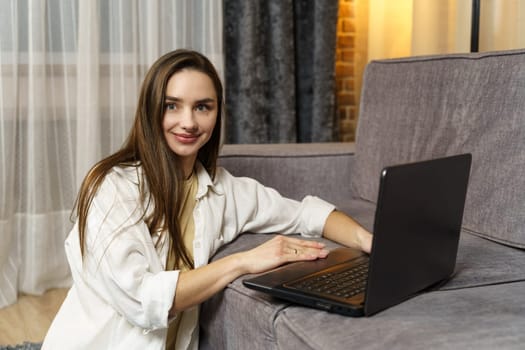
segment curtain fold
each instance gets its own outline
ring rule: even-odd
[[[295,64],[297,68],[296,85],[296,110],[299,116],[297,120],[298,128],[298,142],[317,142],[336,141],[338,137],[338,124],[335,112],[335,79],[336,31],[338,8],[338,1],[326,1],[294,0],[295,18],[295,29],[296,47]]]
[[[133,121],[140,83],[150,64],[162,54],[177,48],[189,48],[201,51],[212,60],[222,75],[223,67],[222,28],[222,2],[213,0],[94,0],[0,0],[0,307],[14,303],[19,293],[39,294],[50,288],[65,287],[71,285],[70,274],[63,247],[64,240],[71,228],[70,214],[80,184],[87,171],[96,161],[118,149],[124,141]]]
[[[268,0],[262,1],[224,0],[224,20],[226,84],[227,119],[226,138],[229,143],[243,143],[314,142],[333,141],[337,139],[337,131],[335,119],[335,48],[338,0]]]

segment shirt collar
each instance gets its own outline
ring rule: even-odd
[[[217,194],[222,195],[223,192],[216,183],[213,182],[209,174],[200,161],[196,160],[195,167],[196,171],[198,180],[198,187],[196,197],[196,199],[200,199],[206,195],[210,189]]]

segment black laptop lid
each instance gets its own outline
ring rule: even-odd
[[[471,162],[471,154],[463,154],[434,160],[388,167],[382,171],[373,233],[374,232],[365,305],[365,314],[370,315],[406,299],[418,292],[441,280],[449,278],[453,273],[455,264]],[[409,250],[404,244],[399,242],[409,242]]]

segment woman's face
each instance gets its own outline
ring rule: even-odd
[[[162,125],[165,137],[170,149],[182,159],[185,176],[191,175],[199,149],[211,138],[217,119],[218,105],[216,92],[211,77],[201,72],[190,69],[184,69],[174,74],[168,81],[164,103],[164,116]]]

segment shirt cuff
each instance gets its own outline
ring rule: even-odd
[[[302,213],[302,219],[306,226],[304,232],[301,234],[306,237],[321,237],[323,232],[324,227],[327,219],[331,212],[332,212],[337,208],[333,205],[323,200],[318,197],[312,196],[308,196],[303,199],[302,203],[304,206]]]
[[[176,288],[179,276],[179,270],[174,270],[172,271],[164,271],[154,274],[148,275],[143,282],[142,291],[143,308],[147,321],[149,319],[150,327],[147,331],[169,327],[168,326],[169,311],[172,307],[175,295]]]

